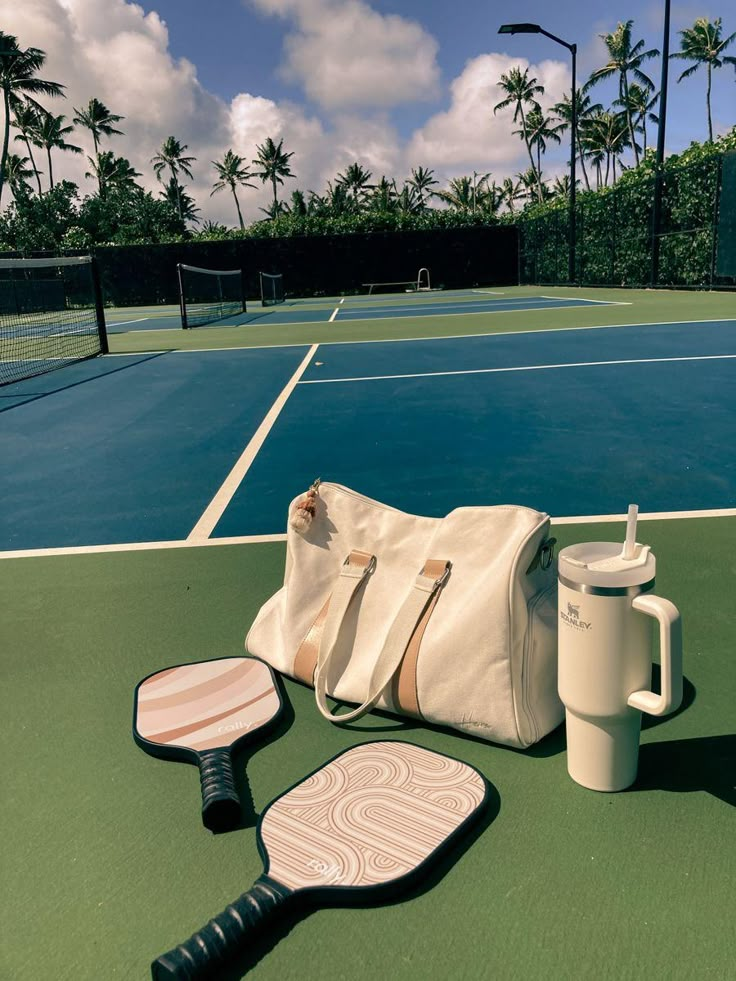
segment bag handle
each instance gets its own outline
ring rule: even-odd
[[[333,611],[333,601],[330,602],[330,610],[321,643],[314,678],[315,699],[319,712],[330,721],[341,724],[359,719],[373,708],[400,665],[408,643],[422,615],[436,593],[446,582],[450,572],[450,563],[429,559],[416,578],[413,587],[407,596],[390,628],[382,649],[375,663],[369,686],[369,694],[364,703],[353,710],[340,715],[331,712],[326,701],[326,678],[329,664],[335,649],[337,638],[349,601]],[[332,599],[340,593],[339,583]]]

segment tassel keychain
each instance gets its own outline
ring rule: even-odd
[[[321,481],[318,477],[311,486],[309,490],[303,498],[298,501],[290,518],[290,524],[292,528],[300,534],[304,534],[309,528],[316,512],[318,492]]]

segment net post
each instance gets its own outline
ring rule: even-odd
[[[104,310],[104,306],[98,262],[95,256],[92,256],[90,266],[94,295],[97,324],[98,333],[100,342],[101,354],[109,354],[109,347],[107,331]]]
[[[245,272],[241,265],[240,270],[240,285],[242,308],[243,313],[247,312],[246,289]]]
[[[182,329],[188,329],[183,281],[182,278],[182,264],[177,262],[177,272],[179,287],[179,301]]]

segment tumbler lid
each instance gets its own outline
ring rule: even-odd
[[[648,546],[635,543],[632,558],[623,558],[621,542],[588,542],[570,546],[560,551],[558,559],[560,577],[578,584],[607,587],[618,587],[642,585],[655,579],[656,561]]]

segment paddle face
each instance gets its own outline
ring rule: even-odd
[[[364,743],[341,754],[269,805],[259,825],[259,845],[269,877],[293,890],[378,891],[422,871],[481,810],[489,790],[484,778],[470,765],[412,744],[394,741]]]
[[[159,757],[193,762],[199,765],[202,797],[202,821],[213,832],[229,830],[239,824],[241,804],[235,785],[231,754],[237,744],[255,737],[280,714],[282,703],[270,666],[255,658],[233,657],[182,665],[162,670],[143,680],[136,688],[133,732],[136,741],[146,752]]]
[[[282,702],[270,667],[260,660],[248,657],[231,657],[176,666],[159,671],[140,682],[135,695],[134,736],[141,747],[156,756],[197,762],[204,751],[215,749],[232,749],[242,740],[246,740],[275,719],[281,711]]]

